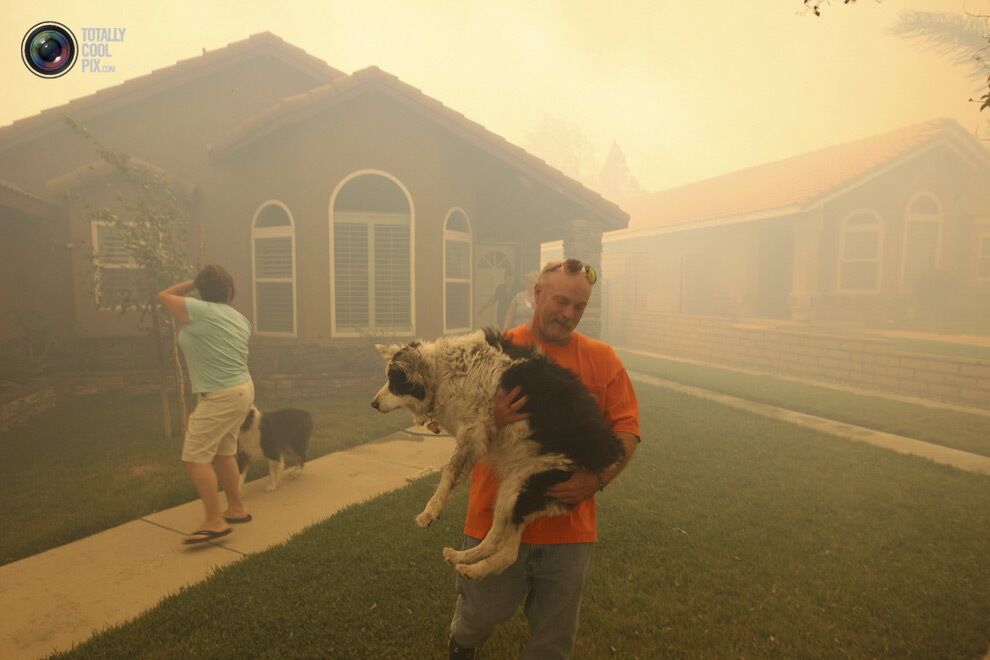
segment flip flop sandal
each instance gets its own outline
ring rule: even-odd
[[[231,524],[239,524],[251,522],[253,519],[251,514],[247,514],[247,515],[237,518],[223,516],[225,521]]]
[[[202,530],[198,530],[188,535],[191,537],[200,537],[198,538],[185,538],[182,543],[187,545],[204,543],[210,541],[229,535],[233,530],[229,528],[222,531]]]

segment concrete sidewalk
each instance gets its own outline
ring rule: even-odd
[[[794,424],[850,440],[866,443],[897,452],[921,457],[962,470],[981,474],[990,475],[990,457],[976,454],[902,436],[862,427],[745,399],[671,381],[640,373],[630,372],[633,381],[646,383],[715,402],[752,413]]]
[[[0,658],[35,658],[66,650],[104,628],[127,621],[183,587],[200,582],[221,567],[285,541],[307,527],[328,518],[341,509],[398,488],[441,468],[453,453],[453,439],[447,435],[435,436],[419,426],[346,451],[336,452],[307,463],[304,476],[296,480],[284,479],[274,493],[266,493],[267,476],[250,483],[244,489],[245,503],[255,519],[249,524],[234,525],[234,533],[216,542],[184,547],[180,538],[202,519],[202,506],[198,500],[136,520],[0,568]]]

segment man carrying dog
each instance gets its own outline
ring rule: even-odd
[[[568,479],[547,491],[560,502],[577,505],[566,515],[540,518],[529,524],[524,532],[517,562],[501,573],[474,582],[457,577],[458,596],[451,626],[450,659],[470,659],[499,624],[510,618],[522,601],[531,633],[522,657],[532,659],[567,658],[576,640],[581,596],[591,565],[593,544],[597,539],[596,514],[594,494],[613,480],[627,465],[639,441],[638,403],[628,374],[610,346],[575,332],[590,298],[597,276],[593,268],[575,259],[547,262],[534,285],[535,305],[532,320],[505,333],[516,344],[538,344],[552,360],[574,372],[598,401],[604,418],[625,447],[625,459],[613,469],[598,473],[578,470]],[[491,527],[499,478],[483,458],[473,467],[465,529],[465,549],[478,544]],[[495,397],[494,415],[497,428],[529,417],[521,409],[528,399],[518,388]]]

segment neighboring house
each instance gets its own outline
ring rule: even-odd
[[[137,335],[136,317],[98,306],[101,290],[125,286],[140,274],[110,227],[87,219],[87,208],[113,203],[113,177],[88,142],[68,130],[63,115],[77,119],[102,142],[133,157],[133,164],[165,174],[187,209],[191,221],[189,253],[226,266],[239,286],[235,303],[254,323],[257,342],[356,346],[364,335],[428,338],[496,322],[476,313],[510,269],[521,273],[538,267],[540,242],[562,240],[570,255],[599,264],[602,232],[625,227],[629,216],[610,202],[478,124],[373,66],[348,76],[267,32],[0,127],[0,268],[4,283],[0,297],[0,343],[22,341],[31,318],[58,335],[84,339]],[[86,265],[92,248],[99,269],[96,280]]]
[[[633,313],[658,312],[727,317],[744,316],[806,320],[899,320],[916,313],[918,295],[950,280],[956,292],[965,291],[975,311],[980,303],[990,309],[990,156],[986,147],[952,120],[939,119],[648,195],[628,203],[631,227],[604,236],[603,270],[607,288],[608,327],[618,327]]]

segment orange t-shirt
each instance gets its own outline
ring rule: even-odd
[[[630,379],[620,360],[610,346],[575,332],[566,346],[540,344],[544,351],[554,362],[573,371],[597,400],[606,422],[614,432],[626,432],[639,436],[638,402]],[[580,503],[566,514],[535,519],[524,531],[521,542],[535,544],[579,543],[597,541],[595,501],[593,497]],[[475,465],[472,472],[468,508],[464,532],[469,536],[482,539],[491,527],[493,520],[493,509],[498,486],[498,477],[493,469],[483,457]],[[508,338],[518,344],[533,345],[538,343],[527,326],[519,326],[505,333]]]

